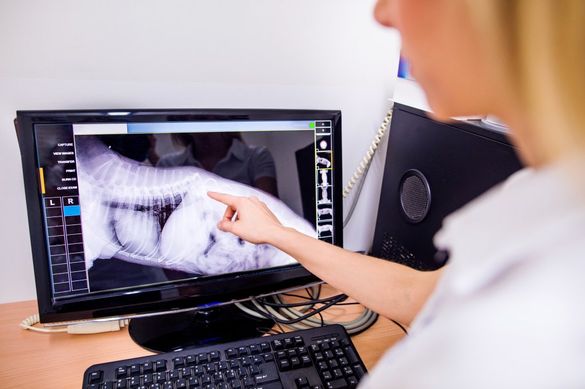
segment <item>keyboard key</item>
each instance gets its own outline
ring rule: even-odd
[[[153,374],[153,381],[156,383],[162,383],[166,381],[166,372],[158,372]]]
[[[186,367],[181,369],[180,368],[181,377],[184,378],[189,378],[191,376],[192,372],[192,371],[190,367]]]
[[[136,364],[134,364],[130,366],[129,371],[130,375],[133,376],[140,375],[140,365]]]
[[[279,380],[279,375],[277,371],[275,363],[268,363],[263,365],[260,372],[254,375],[254,379],[257,384],[263,384],[272,381]]]
[[[278,340],[274,340],[272,343],[274,350],[280,350],[284,349],[284,343],[282,341]]]
[[[127,375],[127,368],[125,367],[118,367],[116,370],[116,378],[125,378]]]
[[[345,379],[341,378],[336,380],[327,382],[325,387],[328,389],[337,389],[346,388],[347,386],[347,382]]]
[[[131,388],[137,388],[141,385],[140,381],[140,377],[136,376],[132,377],[131,377],[128,382],[128,387]]]
[[[145,374],[153,372],[154,368],[154,367],[152,362],[147,362],[142,364],[142,370],[143,374]]]
[[[261,386],[262,389],[283,389],[283,387],[281,383],[279,382],[270,382],[272,383],[268,383]]]
[[[233,380],[235,381],[230,381],[230,386],[231,384],[232,389],[242,389],[242,386],[240,381],[238,380]]]
[[[201,385],[211,384],[211,376],[209,374],[205,374],[200,377],[200,381]]]
[[[211,351],[209,354],[210,359],[212,362],[219,361],[220,359],[220,353],[217,351]]]
[[[353,364],[359,361],[359,359],[357,355],[351,347],[345,347],[344,351],[346,356],[351,364]]]
[[[151,374],[147,374],[142,376],[143,378],[143,385],[150,385],[154,383],[153,379],[153,375]]]
[[[261,353],[262,350],[261,349],[259,345],[258,345],[252,344],[254,345],[250,345],[249,348],[251,354],[254,355]]]
[[[102,381],[102,378],[104,374],[104,372],[100,370],[95,370],[97,371],[92,371],[89,375],[89,382],[90,384],[94,384]]]
[[[354,388],[357,387],[358,383],[358,382],[357,378],[353,376],[350,376],[346,378],[348,385],[350,388]]]
[[[312,364],[312,362],[309,356],[307,355],[303,355],[301,358],[301,362],[303,367],[311,366]]]
[[[309,383],[306,377],[300,377],[295,379],[295,384],[298,389],[302,389],[309,388]]]
[[[196,358],[197,360],[197,364],[205,364],[209,362],[209,359],[207,354],[205,353],[199,353]]]
[[[155,371],[159,372],[160,371],[165,371],[166,369],[166,360],[159,360],[155,361]]]
[[[182,357],[175,357],[177,358],[173,358],[173,362],[174,366],[175,369],[181,367],[185,366],[185,359]]]
[[[286,359],[280,359],[278,362],[278,364],[279,370],[284,371],[290,370],[291,366],[289,361]]]
[[[208,374],[211,374],[217,371],[217,366],[213,363],[207,363],[209,364],[205,365],[205,369]]]
[[[290,348],[294,346],[294,342],[292,338],[285,338],[284,341],[284,347],[286,348]]]
[[[358,380],[362,378],[365,373],[365,372],[361,365],[357,365],[357,364],[353,366],[353,371],[355,372],[355,376],[359,379]]]
[[[300,336],[295,336],[293,339],[296,346],[303,346],[304,344],[303,338]]]
[[[265,352],[270,352],[271,350],[269,343],[265,342],[261,342],[263,343],[260,343],[260,347],[262,352],[267,353]]]
[[[300,359],[297,357],[293,357],[291,358],[290,359],[291,367],[292,369],[296,369],[302,366]]]
[[[246,377],[243,381],[243,383],[244,387],[249,388],[251,388],[255,386],[255,384],[254,379],[250,377]]]
[[[348,366],[347,366],[342,369],[343,374],[347,376],[352,376],[354,373],[352,368]]]
[[[326,371],[322,371],[322,374],[323,380],[328,381],[333,379],[333,377],[330,371],[328,370],[324,370]]]

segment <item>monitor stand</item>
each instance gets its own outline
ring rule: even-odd
[[[231,304],[215,308],[147,317],[131,319],[129,326],[129,333],[134,342],[147,350],[158,353],[179,350],[261,336],[274,326],[274,321],[267,319],[260,319],[247,314]]]

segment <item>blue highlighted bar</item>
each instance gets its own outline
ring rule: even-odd
[[[300,121],[237,121],[207,122],[172,122],[150,123],[128,123],[127,132],[131,134],[179,133],[219,132],[239,132],[262,131],[293,131],[304,130],[313,131],[312,124],[314,127],[314,121]]]
[[[63,213],[65,217],[70,216],[80,216],[80,206],[78,205],[72,205],[70,206],[64,206],[63,209]]]

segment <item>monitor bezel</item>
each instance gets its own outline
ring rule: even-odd
[[[147,315],[170,311],[208,307],[314,284],[321,281],[300,265],[295,265],[178,281],[166,284],[103,292],[60,300],[53,300],[50,276],[47,243],[44,232],[45,227],[42,215],[42,196],[38,188],[38,164],[34,131],[35,124],[67,124],[187,121],[263,121],[286,120],[331,120],[333,136],[333,177],[338,186],[333,195],[334,214],[342,216],[342,171],[341,110],[245,109],[101,109],[97,110],[63,110],[17,111],[16,129],[21,155],[34,271],[40,320],[45,323]],[[336,245],[343,247],[342,217],[336,217],[334,221]]]

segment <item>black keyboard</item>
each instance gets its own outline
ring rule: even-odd
[[[305,388],[316,389],[355,388],[366,371],[365,367],[344,328],[338,324],[323,327],[220,344],[149,356],[94,365],[86,370],[83,380],[83,388],[100,389],[172,389],[193,388],[216,389],[249,389]]]

